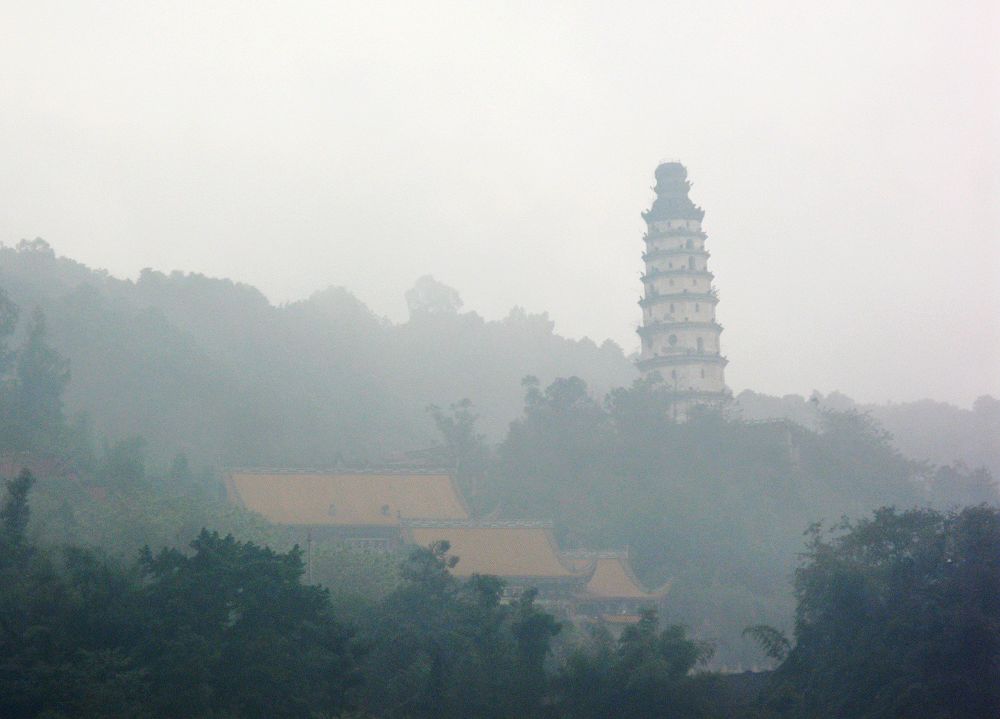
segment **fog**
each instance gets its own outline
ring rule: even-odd
[[[427,272],[460,291],[466,307],[494,319],[515,305],[550,314],[561,334],[612,340],[635,351],[643,225],[638,213],[650,205],[653,169],[661,159],[678,159],[689,167],[693,199],[705,209],[731,388],[773,393],[841,390],[865,402],[930,397],[967,405],[979,394],[1000,392],[1000,102],[999,17],[994,3],[849,2],[818,6],[793,2],[584,4],[580,3],[68,3],[5,3],[0,11],[0,243],[42,236],[62,255],[132,278],[144,267],[195,271],[254,284],[278,304],[302,298],[327,285],[345,285],[381,315],[405,320],[404,291]]]
[[[556,3],[223,2],[0,3],[0,717],[507,719],[909,717],[1000,717],[1000,13],[997,3]]]

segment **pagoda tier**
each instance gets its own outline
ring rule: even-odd
[[[705,248],[706,234],[700,226],[705,212],[690,200],[686,169],[680,163],[663,163],[656,170],[656,197],[651,208],[642,214],[647,226],[643,258],[645,270],[641,277],[644,293],[639,302],[643,315],[642,326],[637,330],[643,342],[638,367],[647,376],[655,374],[675,393],[678,416],[683,417],[693,404],[721,404],[728,396],[723,371],[727,361],[721,354],[720,336],[723,328],[716,320],[716,309],[719,299],[714,284],[714,274],[708,270],[709,253]]]

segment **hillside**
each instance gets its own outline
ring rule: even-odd
[[[56,254],[43,240],[0,248],[0,285],[24,312],[39,305],[46,313],[53,346],[70,361],[72,377],[65,398],[70,414],[86,410],[99,434],[112,439],[138,434],[147,439],[153,460],[163,463],[178,450],[202,464],[285,465],[364,464],[432,443],[435,435],[426,407],[470,398],[481,415],[481,429],[491,440],[499,439],[521,408],[519,384],[526,374],[548,381],[560,376],[579,375],[599,392],[632,382],[636,373],[631,363],[615,344],[560,338],[549,318],[514,308],[506,318],[494,322],[460,309],[461,302],[437,303],[435,294],[454,292],[423,277],[423,293],[411,293],[411,319],[398,325],[378,316],[344,288],[328,288],[292,305],[274,306],[254,287],[201,275],[144,270],[136,281],[119,279]]]

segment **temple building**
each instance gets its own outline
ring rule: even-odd
[[[599,620],[612,625],[623,625],[638,622],[642,609],[660,609],[670,587],[669,582],[655,589],[647,589],[634,575],[626,552],[600,552],[574,555],[576,561],[591,561],[593,566],[589,579],[575,598],[575,613],[579,619]]]
[[[508,593],[515,594],[530,587],[537,588],[542,601],[573,600],[585,586],[593,571],[593,562],[579,563],[568,561],[561,555],[551,530],[551,524],[543,522],[475,522],[415,520],[406,522],[405,537],[409,544],[424,546],[443,540],[450,544],[449,554],[458,558],[458,562],[451,572],[456,576],[466,578],[474,574],[493,575],[504,579]]]
[[[639,303],[642,309],[641,350],[638,367],[646,377],[657,374],[675,397],[674,410],[676,418],[682,419],[698,404],[721,405],[729,396],[723,373],[728,360],[721,354],[720,339],[722,328],[716,320],[717,292],[713,285],[713,275],[708,269],[709,252],[705,248],[706,235],[700,226],[705,212],[689,199],[690,184],[684,165],[668,161],[656,168],[655,199],[651,208],[642,215],[646,223],[643,284],[644,293]]]
[[[341,539],[355,546],[386,550],[398,547],[402,541],[402,527],[405,520],[415,518],[438,520],[468,520],[470,513],[448,474],[440,473],[396,472],[312,473],[303,471],[233,470],[225,478],[230,502],[258,513],[274,524],[307,528],[313,537]]]
[[[465,503],[448,474],[440,472],[398,471],[386,469],[370,472],[328,472],[264,470],[230,470],[225,479],[230,502],[257,513],[274,524],[304,529],[309,539],[341,541],[362,549],[389,551],[408,545],[429,546],[442,540],[449,543],[448,554],[459,559],[450,572],[463,579],[476,574],[503,578],[508,599],[529,588],[537,588],[539,601],[562,617],[585,622],[600,621],[614,626],[638,621],[642,608],[660,606],[668,587],[648,591],[634,576],[626,554],[610,552],[561,552],[549,522],[471,520]]]

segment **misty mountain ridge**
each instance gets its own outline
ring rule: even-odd
[[[520,380],[535,375],[544,385],[556,377],[580,376],[597,398],[613,387],[630,385],[638,376],[631,359],[616,343],[562,338],[546,314],[531,314],[516,306],[503,320],[485,320],[473,311],[464,311],[458,292],[425,276],[406,295],[411,319],[398,325],[374,313],[345,287],[328,287],[301,301],[276,306],[252,285],[190,273],[143,270],[136,280],[121,279],[56,254],[44,240],[38,239],[0,248],[0,285],[24,311],[39,305],[48,315],[53,344],[70,360],[72,376],[66,398],[70,412],[88,411],[99,432],[113,439],[139,434],[148,439],[153,458],[163,463],[176,450],[208,464],[324,465],[345,461],[361,465],[435,442],[436,434],[425,408],[470,397],[480,416],[479,428],[491,442],[499,439],[521,411]],[[933,401],[862,405],[836,391],[815,402],[798,395],[772,397],[745,390],[734,399],[733,412],[746,420],[786,419],[815,429],[821,408],[866,411],[883,425],[906,456],[943,465],[959,462],[1000,474],[1000,422],[996,399],[982,396],[971,410]]]
[[[50,487],[48,506],[77,508],[45,512],[45,523],[71,539],[106,522],[77,521],[74,516],[112,512],[123,501],[131,534],[180,537],[182,527],[235,521],[228,509],[173,480],[143,485],[145,455],[153,478],[189,476],[188,464],[204,471],[206,490],[223,467],[376,467],[407,451],[434,445],[455,463],[458,484],[477,513],[499,513],[507,520],[551,518],[559,545],[569,549],[629,547],[638,576],[651,587],[674,581],[668,616],[716,642],[723,665],[754,661],[739,633],[749,623],[786,623],[793,606],[785,584],[802,544],[801,531],[813,521],[863,515],[877,507],[995,503],[997,487],[987,472],[909,462],[887,444],[885,432],[843,395],[774,398],[743,391],[724,415],[709,413],[679,424],[670,419],[667,388],[638,378],[633,363],[615,344],[560,338],[549,318],[515,309],[504,320],[490,321],[463,309],[458,292],[424,276],[406,295],[412,317],[399,325],[380,318],[344,288],[328,288],[303,301],[275,307],[254,287],[192,274],[143,271],[136,281],[122,280],[56,255],[45,242],[35,241],[0,249],[0,286],[26,315],[36,306],[45,311],[50,342],[71,364],[65,407],[89,415],[92,431],[111,440],[92,472],[113,499],[107,504],[80,496],[68,503],[67,486]],[[925,453],[957,454],[938,463],[993,464],[998,401],[983,397],[971,411],[927,402],[871,409],[910,423],[899,439]],[[250,537],[270,536],[256,517],[236,521]],[[946,422],[956,423],[964,445],[933,436]],[[186,509],[160,518],[162,502],[180,501]],[[464,428],[452,437],[437,423],[442,417]],[[133,522],[137,506],[151,516]],[[453,404],[466,397],[474,406]]]
[[[422,277],[424,296],[410,296],[411,319],[399,325],[377,316],[345,288],[327,288],[300,302],[275,307],[255,288],[228,280],[178,272],[166,274],[146,269],[132,282],[57,255],[42,239],[0,249],[0,285],[24,311],[38,305],[46,312],[53,345],[71,361],[72,377],[66,399],[69,412],[88,411],[99,431],[113,438],[136,434],[148,438],[151,450],[182,451],[197,460],[213,464],[327,465],[341,460],[360,465],[432,443],[436,434],[425,408],[470,397],[482,415],[481,428],[490,438],[498,438],[521,409],[520,379],[531,374],[547,382],[558,376],[580,375],[596,393],[633,382],[637,372],[617,344],[560,338],[548,317],[514,308],[504,320],[490,321],[440,300],[455,291]]]

